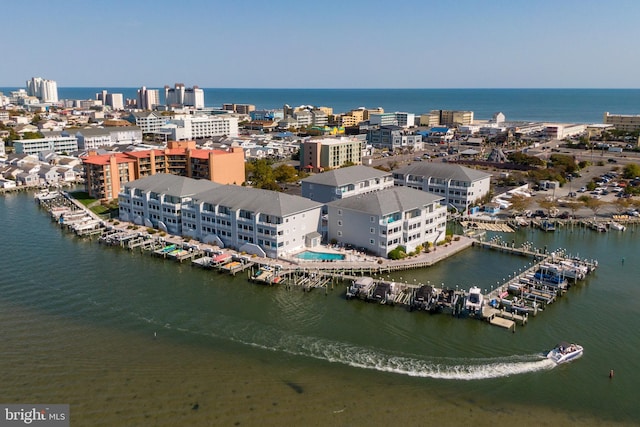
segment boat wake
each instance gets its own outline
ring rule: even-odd
[[[276,346],[265,346],[253,343],[244,343],[254,346],[276,351],[282,351],[290,354],[309,357],[334,363],[338,363],[354,367],[417,377],[453,380],[475,380],[497,378],[545,370],[553,369],[556,364],[539,354],[478,359],[466,358],[452,358],[432,357],[422,358],[416,355],[397,354],[377,349],[373,349],[325,340],[317,340],[303,339],[304,343],[297,339],[296,345],[292,346],[282,343]]]
[[[452,380],[478,380],[504,377],[552,369],[557,365],[541,354],[519,355],[491,358],[462,358],[430,357],[372,348],[320,338],[293,334],[263,325],[258,326],[254,324],[240,325],[238,321],[220,316],[214,330],[218,332],[205,331],[196,326],[175,328],[170,324],[163,324],[164,329],[173,329],[183,332],[220,338],[266,350],[285,353],[354,367],[417,377]]]

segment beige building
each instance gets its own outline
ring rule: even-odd
[[[546,124],[545,129],[545,134],[547,138],[559,140],[573,136],[578,135],[586,131],[586,124],[560,124],[552,123],[550,124]]]
[[[427,114],[422,114],[420,117],[420,126],[427,126],[431,127],[436,126],[446,126],[450,127],[467,126],[473,124],[474,119],[474,115],[473,111],[447,110],[433,110]]]
[[[613,125],[617,130],[624,131],[634,131],[640,129],[640,115],[613,115],[608,112],[604,113],[603,123]]]
[[[311,172],[320,172],[327,169],[334,169],[349,164],[355,164],[357,165],[362,163],[362,143],[359,139],[343,138],[323,138],[309,140],[302,143],[300,149],[300,167]]]

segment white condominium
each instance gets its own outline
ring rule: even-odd
[[[172,140],[191,140],[199,138],[206,138],[216,136],[221,136],[238,137],[238,121],[237,117],[200,116],[190,116],[176,117],[160,128],[160,132],[166,133]]]
[[[159,97],[159,89],[148,89],[144,86],[137,90],[137,108],[143,110],[153,110],[156,106],[160,104]]]
[[[204,96],[204,91],[197,86],[190,88],[186,88],[184,84],[180,83],[176,83],[174,88],[170,88],[169,86],[165,86],[165,103],[167,106],[188,107],[192,107],[197,109],[201,109],[205,107]]]
[[[34,77],[26,82],[28,95],[37,97],[41,102],[50,103],[54,102],[58,102],[58,98],[57,85],[56,81],[43,79],[40,77]]]

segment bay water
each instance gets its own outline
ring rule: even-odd
[[[474,320],[346,300],[343,287],[313,292],[251,284],[244,275],[232,277],[135,252],[99,245],[96,240],[79,238],[60,229],[26,192],[0,197],[1,252],[0,261],[0,385],[0,401],[7,403],[70,403],[72,425],[379,425],[398,424],[487,425],[509,421],[524,424],[636,425],[640,412],[635,398],[640,377],[637,360],[640,344],[638,230],[631,228],[623,232],[596,233],[585,229],[564,229],[548,234],[527,230],[504,236],[518,245],[528,241],[548,250],[563,248],[575,255],[600,261],[597,271],[514,333]],[[529,259],[472,247],[432,268],[393,273],[389,279],[465,288],[475,284],[486,290],[529,265]],[[544,358],[546,351],[562,340],[579,342],[586,354],[576,362],[556,367]]]

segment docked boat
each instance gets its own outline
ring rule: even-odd
[[[583,352],[583,347],[577,344],[573,343],[562,342],[555,347],[547,354],[547,358],[553,361],[557,364],[567,363],[576,359],[582,356]]]
[[[474,286],[469,289],[469,291],[465,304],[465,309],[471,313],[481,312],[482,310],[483,301],[484,297],[480,288],[476,286]]]
[[[554,232],[556,228],[555,229],[555,225],[553,222],[545,220],[540,223],[540,229],[546,232]]]
[[[609,224],[609,226],[612,230],[623,231],[626,229],[626,228],[627,227],[622,224],[615,221],[611,221]]]

